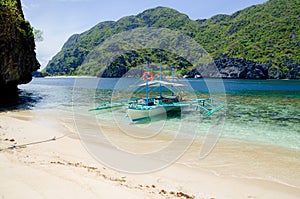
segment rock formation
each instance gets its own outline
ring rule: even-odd
[[[22,10],[20,0],[0,0],[0,102],[9,101],[13,98],[17,96],[17,85],[27,83],[31,81],[32,77],[31,73],[39,69],[40,65],[36,58],[34,36],[33,31],[28,21],[25,20]]]
[[[214,62],[217,68],[217,72],[214,67],[209,65],[207,66],[199,66],[196,68],[188,72],[188,73],[184,76],[188,78],[201,77],[221,78],[240,79],[265,79],[270,78],[269,75],[268,71],[270,66],[261,64],[249,60],[238,58],[232,58],[225,56],[223,56],[218,59],[215,59]],[[214,63],[209,63],[212,64]],[[212,69],[214,70],[209,70]]]

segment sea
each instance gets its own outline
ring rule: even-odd
[[[199,116],[197,110],[185,110],[179,115],[165,117],[137,123],[132,123],[122,108],[99,111],[91,110],[100,104],[118,98],[124,99],[128,96],[133,97],[132,85],[137,85],[144,82],[142,80],[129,78],[101,78],[51,77],[49,78],[35,78],[28,84],[19,86],[20,99],[17,104],[2,110],[4,111],[21,110],[46,113],[58,112],[58,118],[72,115],[79,136],[84,140],[107,139],[103,143],[132,154],[143,154],[147,159],[149,154],[157,158],[166,159],[165,165],[154,165],[160,169],[175,162],[180,163],[188,167],[209,171],[215,175],[229,177],[265,180],[283,184],[291,187],[300,188],[300,80],[251,80],[229,79],[186,79],[180,80],[186,86],[181,91],[189,90],[192,97],[202,97],[209,96],[224,104],[224,108],[210,118]],[[130,165],[123,164],[122,169],[115,165],[113,160],[97,157],[118,170],[131,172]],[[146,167],[150,172],[157,169],[142,165],[135,168],[138,174]],[[99,137],[99,131],[106,135]],[[102,143],[95,141],[94,145]],[[143,139],[140,143],[136,139]]]
[[[220,80],[212,79],[189,79],[188,81],[192,88],[203,93],[209,94],[205,81],[213,82],[218,81],[217,85],[222,81],[224,87],[213,89],[212,96],[222,93],[227,95],[221,97],[226,105],[226,120],[225,124],[230,130],[221,133],[223,137],[246,140],[281,146],[300,150],[300,80],[236,80],[226,79]],[[97,106],[97,101],[100,105],[103,102],[112,100],[113,90],[120,79],[116,78],[107,78],[103,79],[93,78],[35,78],[28,84],[19,86],[20,92],[20,99],[17,109],[53,109],[69,110],[73,103],[74,98],[79,101],[76,105],[83,102],[90,103]],[[100,96],[94,96],[93,102],[86,102],[88,97],[74,92],[78,92],[80,85],[82,85],[82,89],[90,90],[92,94],[96,95],[98,91]],[[132,80],[128,79],[128,85],[125,85],[123,89],[132,84]],[[95,81],[97,84],[95,88]],[[85,83],[91,81],[91,83]]]

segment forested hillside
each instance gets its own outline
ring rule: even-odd
[[[188,16],[173,9],[163,7],[159,7],[147,10],[135,16],[130,16],[124,17],[115,22],[112,21],[102,22],[98,24],[91,29],[81,34],[77,34],[70,37],[59,53],[50,60],[45,70],[49,75],[103,75],[103,72],[107,66],[97,64],[97,58],[93,59],[88,59],[90,63],[86,63],[88,55],[100,44],[112,36],[119,33],[137,28],[146,27],[166,28],[179,31],[184,34],[189,36],[202,46],[213,58],[223,77],[228,78],[300,78],[300,15],[299,10],[300,4],[300,0],[271,0],[265,3],[253,6],[237,12],[231,15],[217,15],[209,19],[195,20],[191,20]],[[127,54],[117,60],[109,67],[122,67],[123,72],[117,70],[104,76],[111,77],[119,76],[123,74],[128,70],[138,64],[144,63],[147,55],[151,54],[152,61],[159,61],[163,56],[154,54],[158,52],[152,49],[134,52],[131,55]],[[168,60],[172,60],[173,64],[177,65],[178,72],[189,77],[197,76],[197,72],[184,69],[191,67],[184,67],[184,63],[189,64],[186,60],[175,58],[180,62],[176,62],[170,58],[173,54],[168,55],[163,53],[165,64],[169,64]],[[85,66],[89,66],[89,70],[85,70]]]

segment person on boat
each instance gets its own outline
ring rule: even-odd
[[[145,106],[146,102],[145,99],[140,99],[136,102],[138,102],[138,104],[144,104]]]

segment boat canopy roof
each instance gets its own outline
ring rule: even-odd
[[[167,86],[179,87],[183,87],[184,85],[182,84],[169,82],[160,80],[156,80],[152,81],[149,81],[148,84],[149,87],[154,87],[165,86],[169,87]],[[146,86],[146,83],[142,83],[144,84],[140,84],[138,85],[139,87]]]

